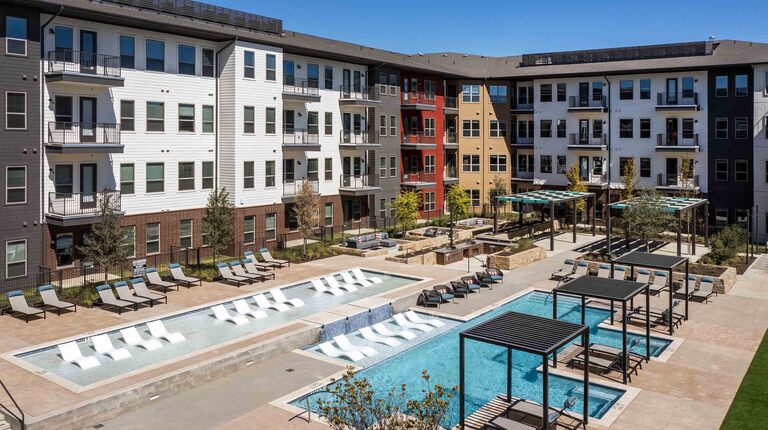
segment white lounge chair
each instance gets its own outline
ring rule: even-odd
[[[341,275],[342,279],[346,284],[350,285],[357,284],[363,287],[368,287],[373,285],[370,281],[364,280],[354,279],[349,272],[340,272],[339,274]]]
[[[597,277],[604,278],[610,278],[610,274],[611,270],[609,264],[600,264],[598,268]]]
[[[646,284],[650,283],[650,278],[651,272],[648,270],[644,269],[640,269],[637,274],[636,277],[636,282]]]
[[[703,299],[704,303],[709,303],[709,298],[713,295],[717,296],[717,294],[714,290],[714,280],[709,277],[703,277],[700,282],[699,288],[690,292],[690,298],[694,298]]]
[[[262,269],[267,270],[274,267],[279,267],[279,265],[275,263],[265,263],[258,260],[252,251],[245,251],[244,254],[245,260],[249,261],[254,266]]]
[[[201,279],[190,277],[185,275],[180,265],[176,263],[173,263],[168,265],[173,279],[189,288],[195,284],[202,285]]]
[[[576,264],[576,268],[574,273],[565,277],[568,279],[574,279],[579,277],[588,275],[589,271],[589,263],[586,261],[578,261]]]
[[[566,278],[572,274],[574,270],[575,264],[574,260],[570,259],[565,259],[562,268],[558,271],[551,274],[551,278],[556,279],[561,279]]]
[[[669,279],[667,273],[659,271],[655,271],[654,274],[654,278],[652,283],[649,287],[649,291],[651,295],[659,294],[663,291],[668,288]]]
[[[373,276],[372,277],[368,277],[363,273],[361,269],[357,268],[352,270],[353,275],[359,280],[367,280],[376,284],[384,282],[381,278]]]
[[[131,354],[126,348],[115,348],[107,334],[103,334],[101,335],[93,336],[91,338],[95,351],[101,354],[106,355],[113,359],[114,361],[118,361],[132,357]]]
[[[249,315],[256,319],[262,319],[268,317],[267,313],[259,309],[253,309],[244,299],[234,300],[233,302],[236,312],[241,315]]]
[[[421,324],[413,323],[407,320],[403,314],[396,314],[392,317],[394,317],[395,323],[399,326],[405,328],[418,330],[424,332],[429,332],[433,330],[432,326],[425,324]]]
[[[333,358],[346,357],[355,362],[366,357],[359,351],[342,351],[333,346],[331,342],[329,341],[320,344],[319,347],[321,351],[326,355]]]
[[[334,340],[339,348],[344,351],[358,351],[362,352],[365,356],[371,357],[377,355],[378,351],[370,347],[366,346],[359,346],[352,344],[350,340],[346,336],[342,334],[334,337]]]
[[[99,366],[101,364],[95,356],[83,356],[75,340],[67,343],[58,345],[58,348],[63,360],[76,365],[82,369],[85,370]]]
[[[136,303],[130,302],[124,300],[120,300],[115,297],[111,287],[106,284],[96,287],[102,306],[110,306],[118,309],[118,313],[121,314],[122,310],[127,308],[135,310],[137,309]]]
[[[290,310],[290,307],[285,304],[281,303],[275,303],[271,302],[262,294],[257,294],[252,297],[259,308],[266,309],[272,309],[276,310],[280,312],[284,312]]]
[[[372,331],[371,327],[364,327],[360,329],[360,333],[363,338],[370,342],[381,343],[387,345],[391,347],[395,347],[401,344],[400,341],[390,337],[383,337],[376,334]]]
[[[227,309],[222,305],[217,305],[210,308],[213,312],[216,319],[222,321],[228,321],[238,325],[248,324],[249,320],[243,315],[231,315]]]
[[[416,324],[427,324],[437,328],[445,326],[445,323],[439,320],[435,319],[427,319],[421,318],[418,314],[411,310],[404,312],[405,317],[410,321]]]
[[[163,320],[157,320],[146,323],[151,335],[156,338],[164,339],[170,343],[177,343],[187,340],[181,333],[177,332],[168,332],[162,321]]]
[[[306,305],[302,300],[298,298],[294,298],[288,299],[284,294],[279,288],[275,288],[268,291],[271,295],[274,301],[278,303],[286,304],[290,304],[294,307],[300,307]]]
[[[614,266],[614,272],[612,278],[618,280],[625,280],[627,272],[627,271],[626,267],[622,266]]]
[[[341,289],[332,287],[328,287],[324,284],[322,280],[318,279],[314,279],[310,281],[314,289],[319,292],[324,293],[328,293],[337,296],[344,294],[345,293]]]
[[[346,283],[342,284],[337,281],[333,275],[327,275],[322,278],[330,287],[346,290],[350,292],[357,291],[357,288],[353,285]]]
[[[406,340],[412,340],[416,338],[416,334],[409,330],[405,329],[395,331],[390,329],[382,323],[377,323],[372,326],[372,329],[377,333],[383,336],[392,337],[400,337]]]
[[[135,326],[119,330],[123,338],[124,342],[129,345],[142,347],[148,351],[152,351],[160,348],[164,345],[157,339],[150,339],[146,340],[142,338]]]

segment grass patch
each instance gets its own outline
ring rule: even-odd
[[[337,255],[336,250],[331,246],[337,243],[334,241],[319,242],[309,243],[307,246],[307,253],[306,258],[303,254],[303,245],[301,245],[285,249],[274,250],[271,254],[276,259],[282,259],[290,261],[292,263],[298,263],[316,260],[331,257]]]
[[[761,429],[765,427],[765,415],[768,410],[768,364],[768,331],[764,337],[740,386],[720,429],[727,430]]]

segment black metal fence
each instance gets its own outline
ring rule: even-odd
[[[121,70],[120,57],[94,53],[77,51],[62,49],[53,50],[48,52],[48,72],[71,72],[112,77],[121,77]]]
[[[70,122],[49,122],[48,127],[48,145],[55,145],[94,144],[119,145],[121,136],[120,129],[120,124],[112,123]]]

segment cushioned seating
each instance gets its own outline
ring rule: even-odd
[[[346,246],[352,248],[364,250],[379,247],[393,247],[397,245],[396,241],[389,238],[387,232],[383,232],[379,233],[373,233],[355,236],[350,237],[346,239]]]

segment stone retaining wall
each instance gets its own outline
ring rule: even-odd
[[[546,250],[535,245],[533,248],[511,255],[502,255],[504,251],[494,254],[488,256],[488,267],[493,267],[504,270],[512,270],[517,268],[526,266],[532,263],[546,258]]]

